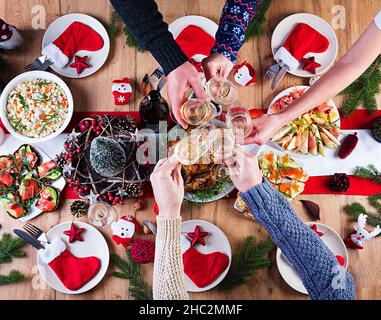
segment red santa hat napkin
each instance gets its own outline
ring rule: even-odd
[[[300,23],[292,30],[287,39],[282,47],[278,49],[274,56],[274,58],[282,67],[286,67],[288,71],[293,71],[297,69],[302,58],[309,53],[322,53],[326,51],[329,46],[329,42],[327,38],[316,30],[308,25],[304,23]]]
[[[80,50],[97,51],[103,47],[104,43],[103,39],[97,32],[87,25],[77,21],[75,21],[67,27],[67,29],[55,40],[42,49],[42,54],[50,58],[58,68],[62,68],[66,66],[73,55]]]

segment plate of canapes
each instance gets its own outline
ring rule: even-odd
[[[332,99],[317,106],[309,112],[305,113],[280,129],[271,140],[273,144],[276,148],[287,152],[295,156],[324,156],[327,150],[335,150],[340,144],[339,140],[340,130],[340,116],[338,110]],[[311,87],[305,86],[296,86],[286,89],[278,94],[270,104],[268,111],[269,114],[279,113],[290,105]]]

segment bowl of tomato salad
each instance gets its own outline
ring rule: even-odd
[[[21,74],[10,81],[3,91],[0,98],[0,105],[1,109],[0,116],[3,124],[10,134],[21,140],[30,143],[44,142],[52,139],[64,131],[68,125],[72,117],[74,107],[73,98],[69,88],[64,81],[55,75],[44,71],[32,71]]]

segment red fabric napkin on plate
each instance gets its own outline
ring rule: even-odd
[[[201,28],[197,26],[193,25],[189,25],[183,29],[179,34],[176,39],[176,41],[181,48],[187,56],[188,58],[192,58],[195,54],[201,54],[207,56],[210,54],[210,51],[214,45],[215,39],[206,32]]]

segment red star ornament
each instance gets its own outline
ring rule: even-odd
[[[69,236],[69,243],[71,243],[77,240],[79,241],[83,241],[83,239],[81,235],[85,230],[84,228],[79,228],[73,223],[72,222],[70,230],[64,231],[64,234],[68,236]]]
[[[87,63],[88,57],[89,56],[85,56],[81,57],[77,55],[75,55],[74,59],[76,60],[68,66],[76,69],[78,75],[79,75],[86,69],[90,67],[91,66]]]
[[[325,234],[322,232],[318,231],[316,223],[315,225],[314,223],[311,227],[312,230],[320,237],[321,237]]]
[[[320,67],[322,65],[315,61],[315,57],[313,56],[309,58],[303,58],[301,62],[303,66],[303,70],[307,71],[313,74],[316,74],[316,69]]]
[[[206,243],[204,237],[205,237],[210,233],[206,232],[202,232],[201,229],[202,228],[198,225],[197,225],[194,230],[194,232],[191,232],[187,233],[188,237],[191,238],[191,244],[192,248],[195,244],[199,243],[204,246],[206,245]]]

